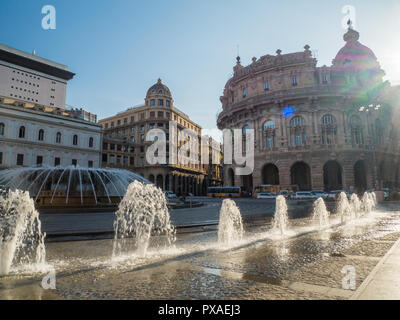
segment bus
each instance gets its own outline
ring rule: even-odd
[[[267,193],[280,194],[281,192],[286,194],[292,192],[294,193],[298,191],[298,186],[296,185],[261,185],[254,188],[253,197],[256,198],[259,193]]]
[[[223,187],[219,186],[220,187],[209,187],[207,192],[207,196],[209,197],[228,198],[237,198],[241,196],[241,188],[239,187],[231,186],[227,186]]]

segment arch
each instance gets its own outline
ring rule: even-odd
[[[297,162],[292,165],[291,170],[291,184],[294,185],[298,185],[300,191],[309,191],[312,189],[311,182],[311,171],[309,165],[304,162]]]
[[[155,183],[155,178],[153,174],[150,174],[148,179],[151,183]]]
[[[265,121],[263,125],[263,131],[267,131],[269,129],[275,129],[275,124],[274,120],[270,119],[266,121]]]
[[[25,126],[21,126],[19,129],[19,138],[25,138],[25,134],[26,130],[25,131]]]
[[[160,174],[161,175],[157,175],[156,182],[157,187],[158,187],[162,189],[163,189],[163,185],[164,179],[162,175]]]
[[[229,168],[228,171],[228,185],[231,186],[235,186],[234,171],[232,168]]]
[[[44,130],[42,129],[40,129],[38,135],[38,139],[39,141],[43,141],[44,139]]]
[[[342,168],[340,164],[336,161],[332,160],[327,162],[326,162],[323,168],[324,189],[327,191],[339,190],[343,190],[342,175]]]
[[[268,185],[278,185],[280,184],[279,173],[279,169],[275,165],[270,163],[263,166],[262,171],[262,183]]]
[[[4,123],[0,123],[0,136],[3,136],[5,133],[5,124]]]
[[[355,189],[357,193],[361,193],[367,190],[367,172],[365,162],[364,160],[360,160],[355,163],[354,168],[354,179]]]
[[[322,125],[332,125],[336,124],[336,118],[331,114],[326,114],[322,116],[321,121]]]
[[[242,129],[242,134],[246,134],[250,129],[251,131],[251,127],[247,124],[243,126]]]
[[[290,121],[290,126],[293,127],[297,127],[301,126],[299,127],[305,126],[305,121],[303,117],[301,116],[294,116]]]

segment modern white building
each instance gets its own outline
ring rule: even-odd
[[[67,81],[73,78],[74,74],[65,66],[0,44],[0,169],[18,166],[59,166],[78,165],[82,167],[101,167],[101,155],[102,139],[101,126],[92,121],[81,119],[65,108],[65,100]]]

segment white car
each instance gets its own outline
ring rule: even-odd
[[[328,197],[328,193],[325,192],[321,190],[315,190],[310,192],[314,195],[315,199],[321,198],[326,199]]]
[[[257,195],[257,199],[276,199],[277,196],[275,194],[271,193],[260,193],[258,194]]]
[[[312,192],[303,191],[301,192],[297,192],[294,197],[294,199],[299,200],[314,200],[315,198],[315,197],[312,193]]]

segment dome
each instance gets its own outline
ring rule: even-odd
[[[346,43],[344,47],[340,49],[338,53],[333,61],[333,67],[338,71],[356,71],[368,69],[380,69],[380,67],[376,57],[372,50],[359,42],[359,33],[350,27],[347,32],[343,38]]]
[[[159,95],[170,97],[168,98],[172,98],[171,92],[170,91],[168,87],[161,82],[163,81],[159,78],[157,82],[157,83],[150,87],[147,93],[146,97],[153,96],[161,96]]]

